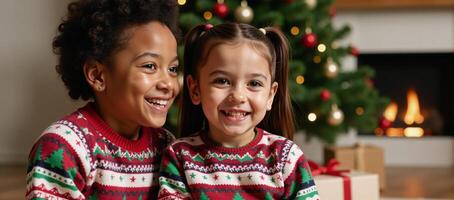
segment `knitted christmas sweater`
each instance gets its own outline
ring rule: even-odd
[[[29,156],[26,195],[26,199],[107,199],[111,200],[122,199],[156,199],[159,185],[157,180],[162,150],[175,139],[170,133],[163,129],[142,128],[140,138],[134,141],[123,138],[109,127],[97,114],[92,105],[88,105],[54,123],[43,132],[34,145]]]
[[[161,186],[159,193],[159,199],[206,199],[219,200],[254,199],[297,199],[312,200],[320,199],[310,171],[303,153],[292,141],[280,136],[274,135],[257,128],[257,135],[247,146],[236,148],[228,148],[216,145],[214,141],[210,140],[205,133],[199,133],[190,137],[178,139],[163,152],[161,171],[159,182]]]

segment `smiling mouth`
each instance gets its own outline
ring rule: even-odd
[[[150,104],[158,108],[164,109],[165,108],[166,108],[170,101],[166,99],[157,99],[147,98],[146,101]]]
[[[250,114],[250,112],[238,111],[228,111],[222,110],[221,113],[223,113],[226,117],[234,119],[241,119]]]

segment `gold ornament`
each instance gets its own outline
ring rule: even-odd
[[[235,19],[239,22],[244,23],[248,23],[252,21],[253,19],[253,10],[247,5],[247,1],[245,0],[244,0],[241,2],[241,6],[237,7],[235,11]]]
[[[328,58],[327,61],[324,66],[324,75],[328,78],[333,78],[337,76],[339,72],[339,68],[336,63],[331,59],[333,58]]]
[[[331,108],[330,113],[329,113],[327,121],[328,123],[329,124],[333,126],[338,125],[342,123],[344,119],[344,113],[338,108],[336,104],[333,104]]]
[[[310,9],[311,9],[315,8],[317,4],[317,0],[305,0],[306,3]]]

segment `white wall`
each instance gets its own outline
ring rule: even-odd
[[[353,31],[347,41],[356,45],[362,53],[403,52],[436,52],[445,51],[454,52],[454,8],[449,9],[431,9],[381,10],[359,11],[338,11],[338,15],[334,19],[336,24],[349,24]]]
[[[59,79],[55,71],[56,58],[53,54],[51,46],[52,39],[56,32],[57,25],[66,11],[67,0],[0,0],[0,128],[0,163],[25,163],[30,148],[33,142],[46,127],[51,123],[79,106],[67,97],[63,84]]]

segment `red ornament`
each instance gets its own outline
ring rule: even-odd
[[[289,4],[293,3],[293,0],[284,0],[285,3]]]
[[[380,128],[384,130],[389,128],[390,126],[391,128],[392,122],[384,117],[380,117],[379,122],[379,124],[378,124]]]
[[[370,88],[373,88],[374,87],[374,83],[372,79],[368,78],[365,80],[366,85]]]
[[[336,16],[337,12],[336,8],[333,6],[331,6],[329,10],[329,14],[331,18],[332,16],[332,18]]]
[[[305,47],[311,48],[315,47],[318,41],[317,42],[317,38],[316,34],[312,33],[308,33],[304,35],[303,36],[301,40],[301,41]]]
[[[227,16],[229,12],[229,10],[226,4],[224,3],[217,3],[215,4],[213,9],[215,14],[220,17],[223,18]]]
[[[351,46],[350,49],[350,54],[356,57],[361,53],[359,51],[356,47],[352,46]]]
[[[331,97],[331,92],[327,89],[323,89],[320,94],[320,97],[322,101],[328,101]]]

